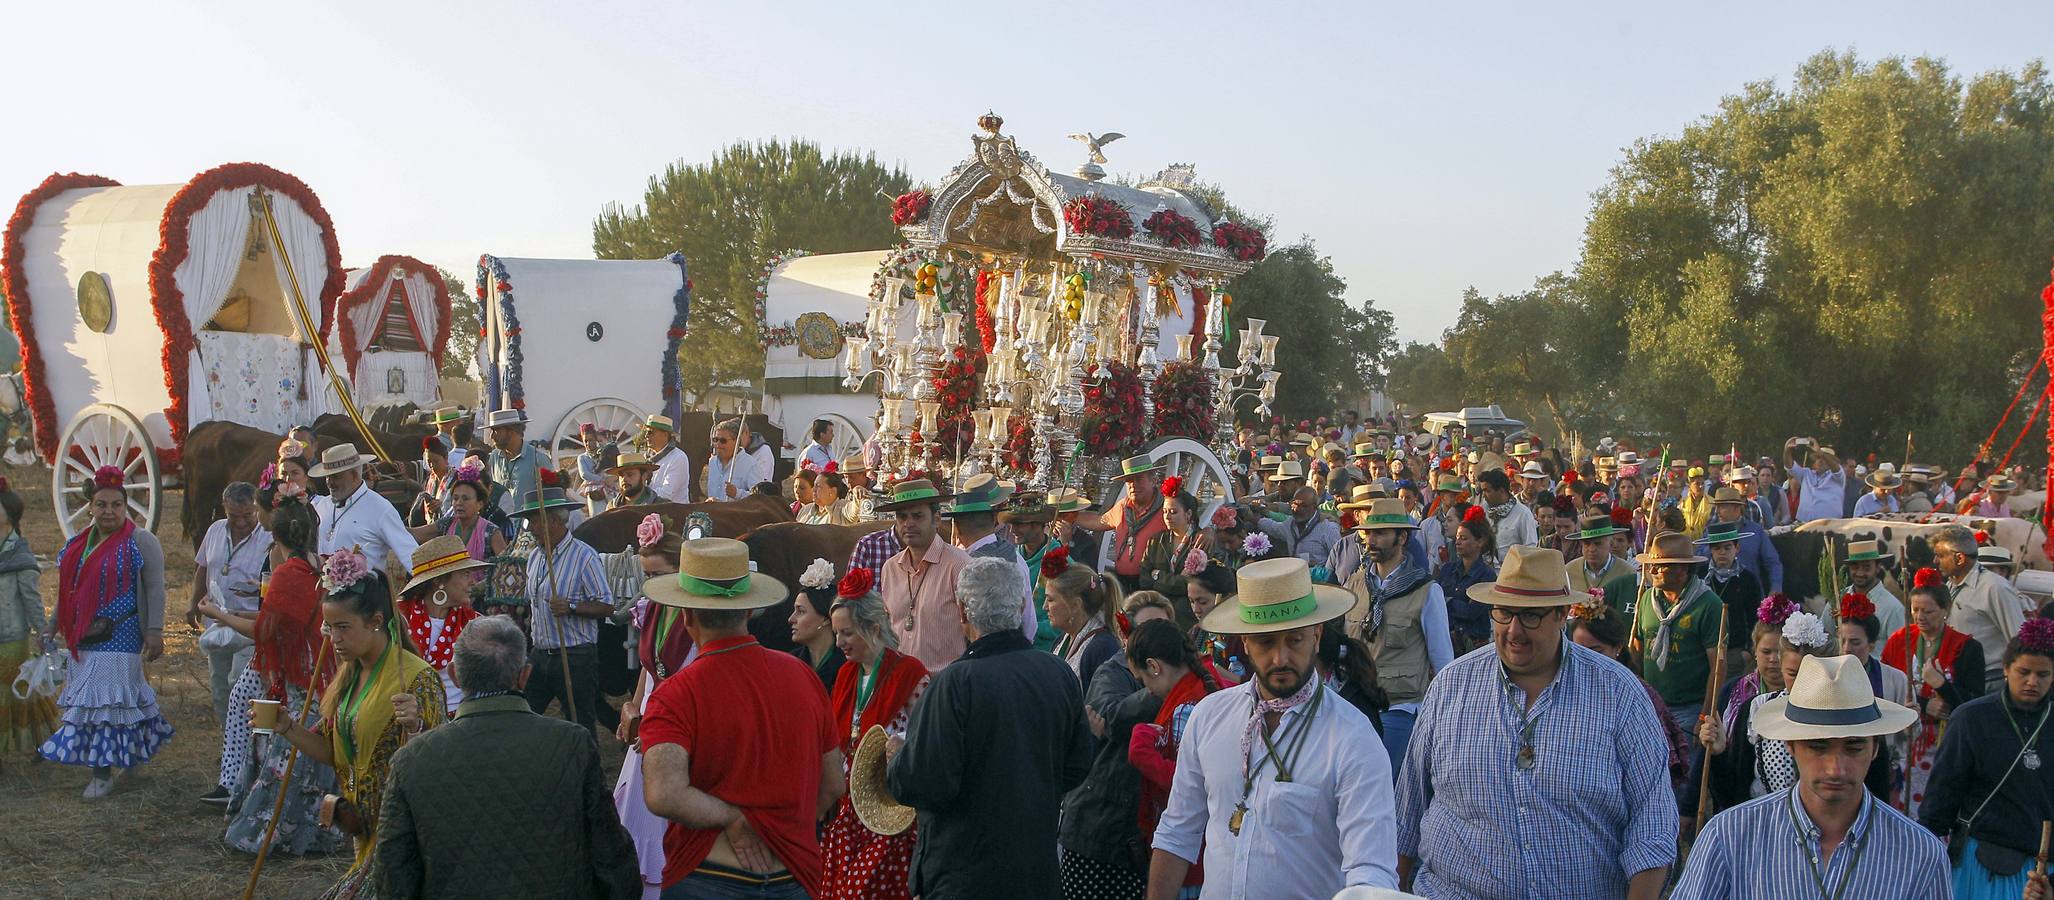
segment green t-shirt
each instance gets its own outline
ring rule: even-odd
[[[1703,702],[1711,667],[1708,651],[1723,647],[1719,614],[1722,605],[1717,595],[1704,587],[1701,580],[1693,579],[1685,590],[1685,596],[1700,590],[1676,621],[1670,637],[1670,650],[1666,667],[1657,667],[1654,657],[1655,641],[1668,608],[1665,597],[1658,603],[1660,592],[1653,587],[1641,592],[1634,611],[1633,634],[1638,642],[1642,660],[1641,675],[1656,691],[1673,712],[1679,709],[1700,707]]]

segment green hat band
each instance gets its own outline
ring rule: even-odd
[[[895,492],[893,496],[893,503],[906,502],[939,497],[941,492],[930,486],[924,486]]]
[[[1576,536],[1576,540],[1593,540],[1598,538],[1612,536],[1620,531],[1615,527],[1604,527],[1606,528],[1591,529],[1578,532]]]
[[[1240,611],[1241,618],[1246,624],[1261,625],[1294,620],[1312,613],[1317,607],[1315,594],[1309,594],[1297,599],[1281,603],[1258,606],[1243,605]]]
[[[698,596],[731,598],[747,593],[750,586],[750,577],[746,574],[735,580],[706,580],[681,572],[678,577],[680,585],[687,593]]]
[[[651,422],[646,422],[644,427],[650,430],[659,431],[668,433],[674,430],[672,425],[663,423]]]
[[[1408,514],[1374,514],[1362,517],[1360,523],[1364,525],[1378,525],[1382,524],[1399,525],[1409,525],[1413,524]]]

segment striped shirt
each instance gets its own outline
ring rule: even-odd
[[[866,568],[876,572],[881,570],[885,562],[904,549],[893,527],[887,527],[859,538],[849,560],[849,568]]]
[[[1620,664],[1564,639],[1557,677],[1525,712],[1536,762],[1530,770],[1514,765],[1521,748],[1523,693],[1507,679],[1495,651],[1487,647],[1461,657],[1437,675],[1426,691],[1397,784],[1398,853],[1419,860],[1415,875],[1418,894],[1440,898],[1491,897],[1614,898],[1625,896],[1629,878],[1642,871],[1667,868],[1675,860],[1678,813],[1669,780],[1667,739],[1638,679]]]
[[[1725,898],[1756,900],[1815,900],[1822,896],[1916,898],[1923,900],[1949,900],[1953,887],[1944,845],[1930,831],[1866,793],[1863,805],[1845,840],[1820,867],[1813,867],[1819,851],[1820,831],[1804,811],[1793,788],[1763,796],[1713,816],[1697,839],[1671,900],[1709,900]]]
[[[574,615],[555,616],[549,607],[552,594],[551,577],[554,573],[554,595],[574,604],[583,601],[596,601],[612,606],[614,598],[598,553],[590,545],[567,535],[555,548],[553,565],[539,546],[530,552],[527,562],[526,594],[531,606],[531,643],[535,649],[552,649],[594,644],[598,637],[598,618]]]

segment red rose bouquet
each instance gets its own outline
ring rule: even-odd
[[[1176,249],[1195,247],[1201,243],[1203,236],[1193,220],[1171,209],[1166,208],[1155,211],[1143,223],[1143,229],[1164,246]]]
[[[1142,442],[1142,384],[1135,366],[1115,361],[1105,364],[1106,378],[1099,384],[1086,384],[1084,409],[1078,436],[1087,451],[1096,456],[1123,457],[1137,450]],[[1096,373],[1099,363],[1087,368],[1087,374]]]
[[[900,195],[892,201],[892,224],[901,227],[922,222],[926,219],[932,202],[932,194],[923,190],[914,190]]]
[[[1239,260],[1250,262],[1262,260],[1266,255],[1266,238],[1261,231],[1253,227],[1231,222],[1221,222],[1214,227],[1212,235],[1214,244]]]
[[[1197,361],[1183,360],[1166,364],[1153,385],[1154,418],[1152,424],[1154,437],[1176,436],[1187,437],[1204,442],[1210,439],[1215,429],[1213,402],[1214,387],[1212,378]]]
[[[1095,194],[1088,194],[1068,200],[1063,207],[1064,220],[1072,230],[1086,234],[1123,240],[1131,238],[1134,231],[1133,219],[1126,209],[1108,198]]]

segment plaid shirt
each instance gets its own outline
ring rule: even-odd
[[[583,601],[596,601],[612,606],[614,599],[600,556],[590,545],[567,535],[555,548],[555,560],[549,560],[539,546],[530,552],[527,563],[526,595],[531,605],[531,644],[536,649],[552,649],[594,644],[598,637],[598,619],[579,615],[554,616],[550,610],[551,574],[555,574],[554,594],[573,604]]]
[[[849,568],[867,568],[880,573],[884,563],[900,552],[903,548],[894,528],[888,527],[861,537],[856,544],[849,561]]]
[[[1438,674],[1426,692],[1397,785],[1398,853],[1420,860],[1415,882],[1424,897],[1481,897],[1615,898],[1625,895],[1628,878],[1641,871],[1667,867],[1675,860],[1678,814],[1669,779],[1667,742],[1638,678],[1622,666],[1564,638],[1559,672],[1526,713],[1538,764],[1524,771],[1514,765],[1520,748],[1522,692],[1508,680],[1494,651],[1466,654]]]

